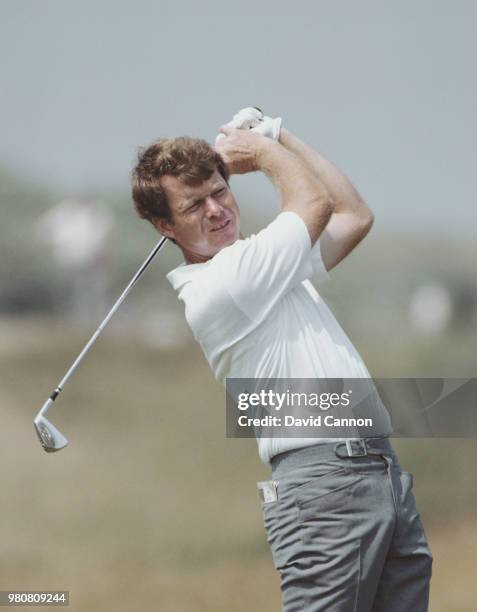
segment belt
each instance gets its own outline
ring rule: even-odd
[[[391,456],[390,461],[391,463],[394,451],[387,436],[382,438],[350,438],[346,440],[335,443],[321,443],[314,445],[291,450],[279,454],[272,458],[271,463],[274,478],[278,472],[282,473],[302,464],[308,460],[314,458],[333,458],[337,457],[343,459],[361,457],[365,457],[369,455],[387,456]]]

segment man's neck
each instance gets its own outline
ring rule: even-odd
[[[178,245],[182,252],[185,260],[186,264],[204,263],[212,259],[215,254],[209,256],[200,254],[186,249],[180,245]],[[244,239],[243,234],[240,233],[239,239]]]
[[[181,247],[182,252],[186,263],[189,264],[204,263],[212,258],[212,256],[207,256],[199,254],[186,250]]]

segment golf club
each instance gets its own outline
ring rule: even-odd
[[[88,342],[78,356],[66,373],[58,385],[44,404],[34,420],[34,426],[40,441],[43,447],[46,452],[54,452],[62,449],[68,444],[68,440],[45,416],[47,412],[54,402],[68,380],[77,368],[79,364],[122,303],[134,285],[166,242],[168,237],[162,237],[132,279]]]

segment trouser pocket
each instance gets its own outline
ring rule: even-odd
[[[350,520],[353,515],[353,501],[358,483],[364,478],[363,474],[341,467],[317,478],[313,479],[301,486],[295,491],[297,512],[297,521],[300,526],[300,537],[303,544],[307,544],[316,540],[317,537],[323,541],[323,546],[333,546],[333,543],[349,535]]]

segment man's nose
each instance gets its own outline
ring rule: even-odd
[[[222,211],[222,206],[212,197],[207,197],[205,202],[206,208],[206,213],[208,217],[219,215]]]

